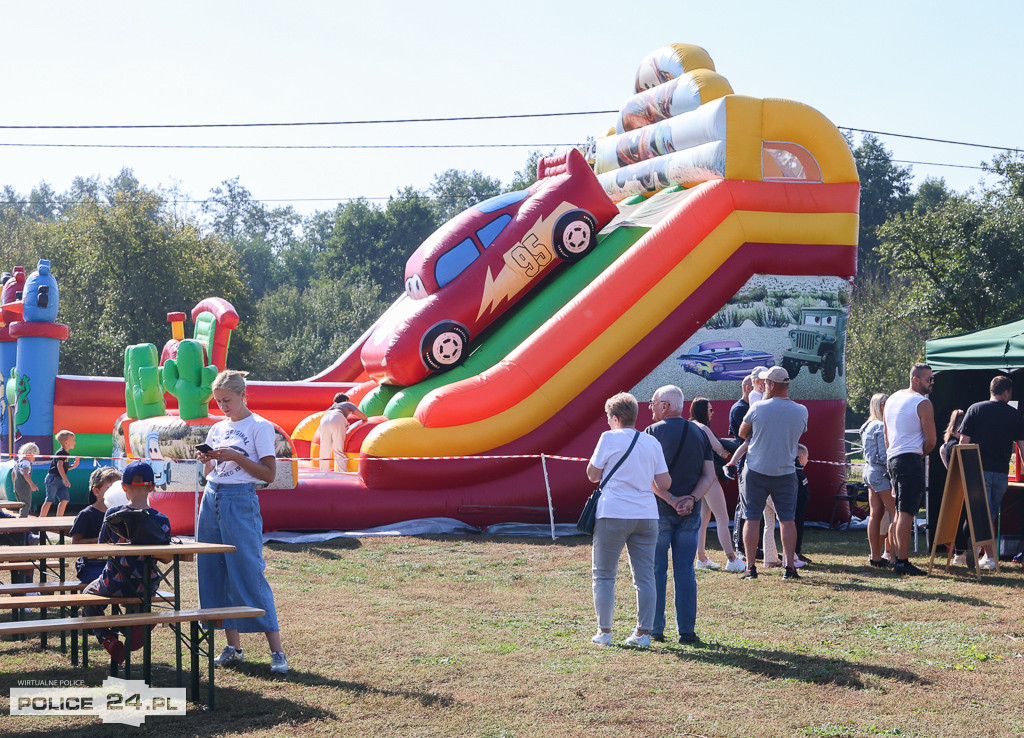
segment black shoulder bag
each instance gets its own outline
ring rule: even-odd
[[[596,522],[597,505],[603,488],[630,454],[639,438],[640,432],[635,430],[635,435],[626,452],[615,465],[607,476],[603,478],[598,488],[591,494],[586,503],[577,524],[578,531],[588,535],[593,535]]]

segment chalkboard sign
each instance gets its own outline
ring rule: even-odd
[[[972,530],[972,536],[975,541],[983,541],[994,539],[991,523],[991,517],[980,455],[977,445],[973,444],[969,446],[960,446],[960,460],[966,487],[966,503],[968,507],[968,517]],[[966,449],[974,449],[972,453]]]
[[[947,545],[946,572],[949,570],[961,514],[966,509],[972,547],[989,546],[994,552],[995,544],[979,448],[977,444],[960,444],[952,449],[947,477],[933,541],[929,570],[931,574],[938,545]],[[975,556],[976,573],[980,581],[981,569]]]

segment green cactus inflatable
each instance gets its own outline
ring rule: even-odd
[[[178,399],[179,415],[182,420],[193,420],[207,417],[209,413],[209,402],[212,397],[212,384],[218,373],[217,366],[204,366],[203,346],[199,340],[185,339],[178,344],[176,359],[167,359],[162,368],[162,377],[164,389]]]
[[[126,410],[129,417],[137,419],[150,418],[167,414],[160,379],[160,369],[158,365],[158,354],[155,345],[147,343],[130,346],[125,349],[124,360],[125,396]]]
[[[4,389],[7,403],[9,408],[14,408],[14,417],[15,425],[19,426],[28,421],[31,411],[28,399],[30,391],[30,379],[28,375],[18,375],[16,367],[12,367]]]

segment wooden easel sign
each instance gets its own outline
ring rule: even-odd
[[[995,537],[992,530],[991,517],[979,448],[978,444],[962,444],[954,447],[952,451],[929,562],[928,573],[931,574],[938,546],[947,545],[947,559],[945,572],[949,573],[954,551],[954,546],[962,511],[966,508],[976,575],[980,582],[981,570],[976,551],[978,546],[988,546],[995,552]],[[996,571],[999,572],[999,562],[996,556]]]

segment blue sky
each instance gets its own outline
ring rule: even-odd
[[[184,2],[11,3],[0,6],[0,63],[6,71],[0,125],[316,121],[488,115],[616,109],[630,93],[635,67],[647,53],[668,42],[703,45],[738,94],[795,99],[818,108],[837,125],[1021,148],[1024,53],[1019,37],[1024,4],[929,2],[676,2],[649,5],[605,2],[389,2]],[[18,148],[0,146],[0,181],[25,193],[42,179],[62,191],[76,175],[110,176],[129,166],[146,186],[171,185],[198,199],[221,181],[235,176],[260,199],[386,197],[402,186],[427,187],[435,174],[447,168],[476,169],[507,182],[525,160],[530,148],[452,150],[286,151]],[[601,133],[615,122],[612,115],[512,121],[236,130],[63,131],[0,130],[0,143],[267,144],[333,144],[570,143]],[[995,151],[883,137],[897,159],[975,165]],[[914,165],[915,177],[943,176],[954,189],[964,190],[982,178],[980,171]],[[301,211],[332,207],[328,202],[295,202]]]

